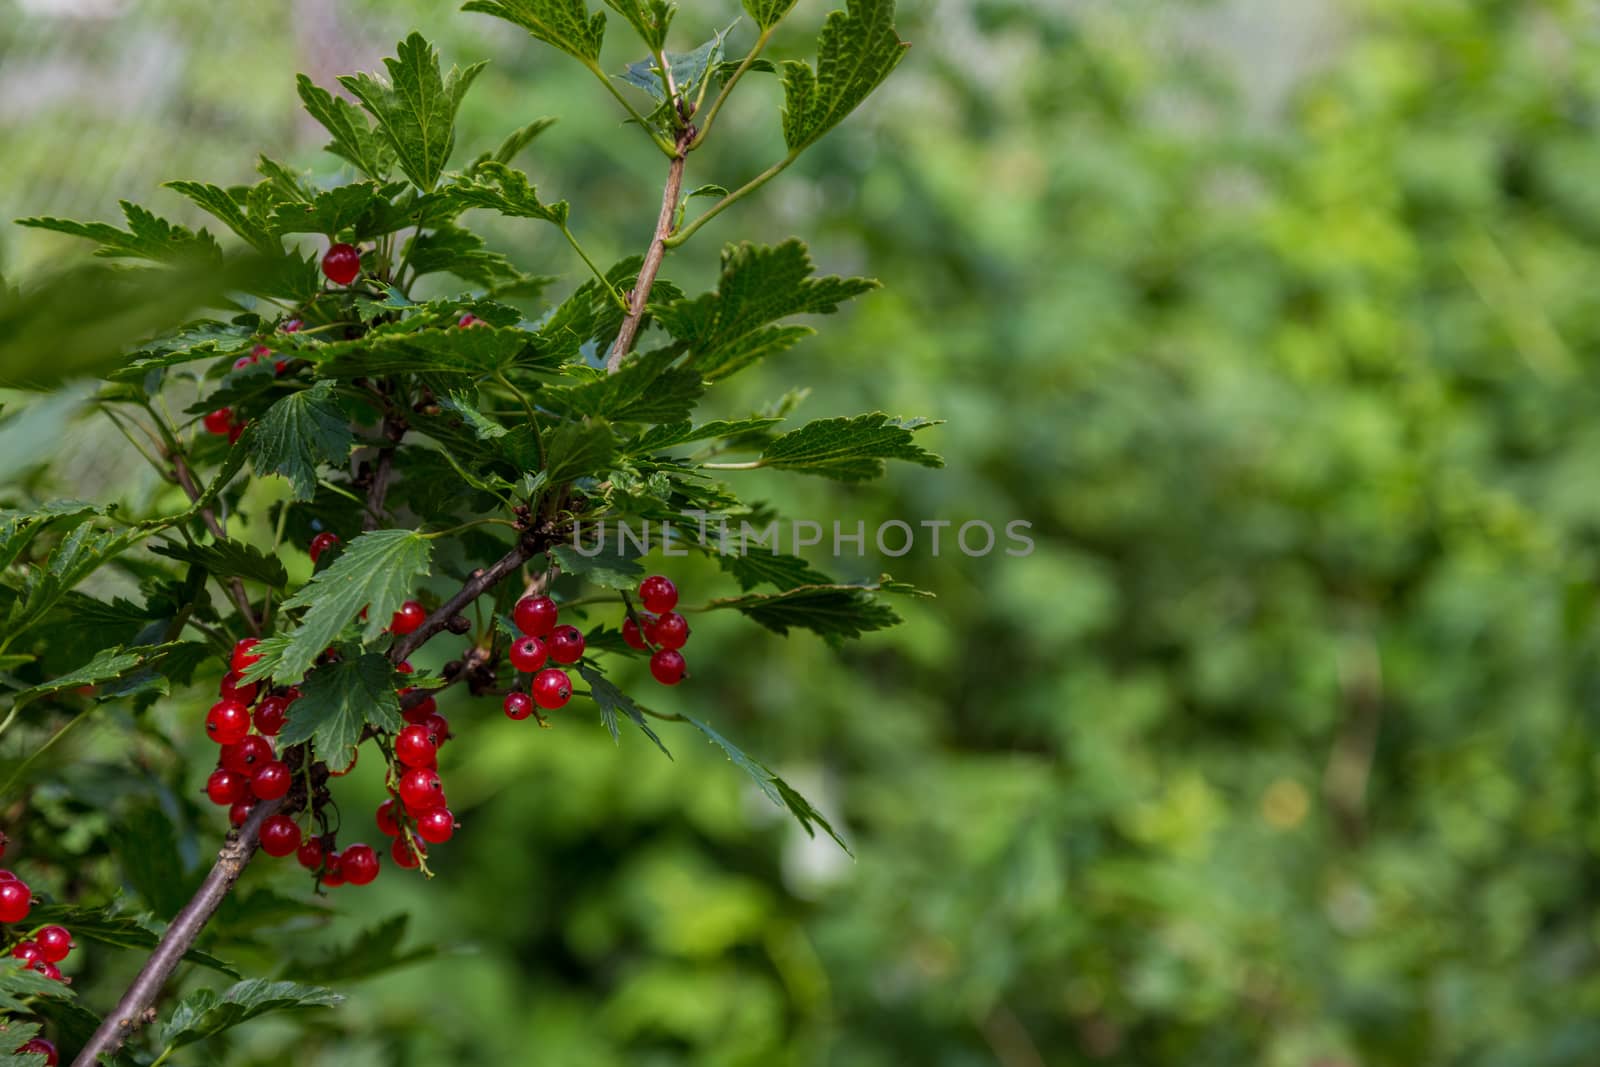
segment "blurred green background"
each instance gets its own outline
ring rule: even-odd
[[[730,413],[808,385],[808,417],[880,409],[949,420],[921,440],[950,463],[859,490],[773,479],[766,493],[799,517],[1031,520],[1033,555],[848,557],[828,568],[853,579],[886,569],[939,596],[907,607],[908,625],[835,653],[817,640],[707,624],[695,640],[695,680],[659,703],[700,715],[808,793],[854,846],[855,858],[803,835],[695,734],[666,733],[672,763],[633,733],[616,749],[597,721],[572,716],[541,732],[450,697],[459,733],[443,768],[464,827],[427,884],[388,871],[369,891],[335,890],[329,922],[273,928],[264,887],[303,894],[299,872],[255,870],[260,968],[346,942],[385,915],[409,913],[408,943],[444,945],[445,957],[346,988],[352,999],[302,1032],[264,1021],[195,1064],[904,1065],[1594,1065],[1600,1043],[1600,733],[1595,581],[1600,559],[1600,37],[1593,5],[1572,0],[1315,0],[1229,3],[905,0],[899,22],[911,55],[877,98],[754,202],[724,213],[664,273],[689,291],[711,287],[721,240],[807,237],[824,272],[867,273],[886,283],[800,348],[737,380]],[[0,0],[0,214],[112,218],[122,196],[196,222],[160,179],[248,180],[258,149],[329,174],[318,131],[296,110],[292,77],[369,69],[412,27],[438,41],[447,62],[493,61],[465,105],[458,161],[540,114],[563,118],[523,160],[545,194],[573,201],[573,227],[602,260],[642,250],[658,208],[661,159],[581,70],[506,25],[419,0]],[[6,492],[134,499],[157,489],[108,429],[73,421],[71,395],[9,407],[0,428]],[[82,783],[115,757],[110,728],[63,751],[63,786],[35,796],[27,834],[77,834],[88,861],[108,827],[161,810],[193,863],[211,850],[221,821],[151,759],[95,806]],[[746,89],[688,179],[734,186],[780,154],[775,85]],[[508,224],[490,239],[526,269],[582,279],[553,229]],[[137,958],[94,949],[76,962],[83,994],[104,1010]],[[15,227],[0,235],[4,272],[26,278],[71,246]],[[805,55],[828,4],[803,0],[774,51]],[[733,3],[684,5],[679,46],[732,20]],[[345,787],[358,833],[381,785],[367,767]],[[197,723],[200,692],[157,712],[169,724]],[[714,571],[682,570],[680,586],[722,593]],[[608,64],[632,62],[615,33]]]

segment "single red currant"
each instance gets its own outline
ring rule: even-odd
[[[15,944],[10,953],[12,957],[25,960],[29,966],[36,962],[43,960],[43,950],[36,942],[28,940],[24,940]]]
[[[11,871],[7,869],[0,869],[0,883],[18,880],[16,875]]]
[[[667,612],[660,616],[654,624],[652,632],[653,642],[663,649],[672,650],[682,649],[691,634],[686,618],[675,612]]]
[[[211,773],[206,784],[206,794],[215,805],[227,807],[250,798],[249,778],[235,772],[219,768]]]
[[[342,855],[337,852],[326,852],[324,862],[324,870],[320,877],[324,886],[333,887],[344,885],[346,880],[342,868]]]
[[[339,285],[347,285],[354,281],[361,271],[360,254],[356,248],[346,243],[333,244],[322,259],[322,270],[328,279]]]
[[[302,835],[298,826],[291,817],[281,814],[275,814],[266,819],[260,827],[259,836],[261,848],[271,856],[280,857],[297,852],[302,842]]]
[[[352,885],[366,885],[373,881],[379,874],[379,858],[370,845],[358,843],[346,847],[341,855],[341,866],[344,877]]]
[[[285,796],[293,783],[293,775],[287,764],[277,759],[264,764],[257,769],[251,779],[251,789],[255,796],[262,800],[272,800]]]
[[[220,753],[220,763],[223,768],[236,773],[248,775],[252,774],[262,765],[274,759],[274,751],[272,745],[266,738],[255,735],[248,735],[236,743],[223,746]]]
[[[640,616],[645,628],[643,633],[632,617],[625,618],[622,625],[622,635],[625,641],[629,646],[638,650],[646,650],[648,646],[646,640],[646,634],[653,633],[655,622],[655,616],[644,614]]]
[[[394,751],[396,759],[407,767],[416,768],[429,768],[437,765],[437,739],[430,734],[425,726],[419,723],[410,725],[400,731],[395,740]]]
[[[229,672],[223,679],[219,687],[219,695],[225,700],[235,700],[248,705],[253,702],[260,686],[256,682],[243,683],[240,675],[235,672]]]
[[[558,605],[550,598],[545,596],[534,597],[530,596],[521,598],[514,607],[513,618],[518,629],[525,635],[536,637],[543,636],[551,632],[557,624],[559,613]]]
[[[304,840],[297,850],[297,860],[301,866],[309,870],[315,870],[322,866],[323,858],[323,848],[320,838],[312,837]]]
[[[229,809],[229,816],[230,824],[235,827],[242,826],[253,810],[254,804],[248,801],[239,801],[232,804]]]
[[[398,820],[399,812],[399,806],[393,797],[381,803],[376,812],[376,822],[380,832],[389,837],[395,837],[401,832]]]
[[[548,654],[544,641],[535,636],[525,636],[512,643],[510,650],[510,660],[516,670],[527,673],[538,670],[546,661]]]
[[[74,947],[70,931],[58,925],[51,925],[38,930],[34,939],[43,954],[43,958],[50,962],[59,962],[64,959]]]
[[[646,578],[641,582],[638,592],[641,600],[648,611],[659,614],[671,611],[678,601],[678,592],[674,584],[663,576],[655,575]]]
[[[453,834],[456,826],[453,814],[446,807],[437,807],[424,812],[417,820],[417,834],[430,844],[444,843],[449,840]]]
[[[425,851],[419,853],[416,847],[403,836],[395,838],[391,845],[391,856],[395,863],[404,868],[414,869],[419,866],[421,857],[425,857]]]
[[[232,652],[230,662],[233,671],[241,673],[261,659],[260,655],[254,652],[255,647],[259,644],[258,638],[248,637],[237,642]]]
[[[662,649],[652,656],[650,662],[650,670],[653,677],[661,684],[670,686],[678,684],[686,674],[686,662],[681,653],[671,649]]]
[[[547,710],[554,710],[563,707],[570,699],[572,691],[570,678],[565,671],[555,668],[541,670],[534,678],[531,687],[532,696],[539,706]]]
[[[217,743],[227,745],[237,743],[247,736],[251,725],[251,715],[245,704],[233,699],[224,699],[210,709],[205,723],[208,736]]]
[[[395,667],[396,671],[403,674],[410,674],[414,673],[414,666],[408,661],[403,661]]]
[[[253,354],[239,357],[233,364],[233,370],[237,371],[253,365],[259,362],[259,357]]]
[[[412,633],[420,627],[427,617],[427,612],[421,604],[413,599],[403,603],[399,609],[393,615],[390,626],[391,632],[398,635],[404,635]]]
[[[226,407],[207,413],[202,420],[203,425],[207,432],[219,436],[228,434],[233,426],[231,409]]]
[[[57,965],[46,961],[41,960],[35,962],[32,966],[33,970],[52,980],[60,981],[63,975]]]
[[[429,716],[435,714],[437,710],[437,702],[433,696],[429,695],[424,697],[421,701],[411,705],[402,707],[402,717],[409,723],[415,724],[425,722]],[[402,699],[415,692],[415,688],[407,687],[397,691]]]
[[[55,1045],[47,1039],[36,1037],[31,1039],[17,1049],[17,1054],[41,1054],[45,1056],[45,1067],[56,1067],[59,1061],[59,1056]],[[56,977],[60,977],[58,972]]]
[[[313,536],[308,549],[311,560],[315,565],[323,553],[338,543],[340,539],[337,535],[331,532],[323,532]]]
[[[444,805],[445,799],[441,782],[436,772],[428,768],[412,768],[401,777],[398,788],[401,801],[407,811],[413,813],[425,811],[432,807]]]
[[[24,921],[31,909],[32,897],[29,887],[21,880],[13,879],[0,883],[0,923],[12,924]]]
[[[246,424],[235,424],[229,430],[227,436],[230,445],[235,444],[242,435],[246,428]]]
[[[295,333],[300,331],[303,326],[302,320],[296,318],[287,320],[279,327],[280,331],[284,333]]]
[[[529,695],[519,691],[512,691],[506,695],[503,705],[504,712],[508,718],[519,721],[528,718],[532,711],[533,701]]]
[[[469,328],[480,325],[487,325],[487,323],[470,313],[468,313],[461,316],[458,321],[458,326],[462,328]]]
[[[576,627],[566,625],[555,628],[546,640],[549,656],[555,663],[572,664],[577,662],[582,658],[586,644],[584,636]]]
[[[269,696],[261,701],[254,712],[253,719],[254,726],[261,734],[269,737],[277,735],[285,724],[289,700],[283,696]]]
[[[448,720],[441,714],[435,711],[430,714],[421,722],[435,739],[438,747],[442,748],[445,742],[452,736]]]

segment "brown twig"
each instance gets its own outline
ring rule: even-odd
[[[378,529],[384,512],[386,496],[391,481],[395,452],[407,429],[405,425],[387,416],[383,422],[383,433],[389,443],[379,448],[368,491],[366,513],[363,519],[363,530],[369,532]]]
[[[249,597],[240,578],[234,576],[227,584],[233,599],[250,634],[257,637],[261,636],[261,627],[252,610]],[[191,502],[198,501],[201,495],[185,458],[179,453],[174,452],[170,457],[173,465],[176,482]],[[212,509],[208,507],[201,510],[202,520],[219,541],[227,539],[227,534]]]
[[[628,311],[607,361],[607,374],[615,374],[621,369],[622,363],[632,349],[643,320],[651,291],[667,250],[667,239],[671,236],[675,221],[683,182],[686,154],[696,132],[692,126],[680,133],[664,190],[661,208],[653,238],[635,285],[630,294]]]

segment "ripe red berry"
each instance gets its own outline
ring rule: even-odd
[[[245,424],[235,424],[228,432],[228,440],[230,445],[235,444],[242,435],[246,428]]]
[[[0,883],[0,923],[13,924],[25,920],[31,907],[32,899],[31,891],[26,884],[16,878]]]
[[[229,672],[223,679],[219,687],[219,695],[225,700],[235,700],[248,705],[253,702],[260,686],[256,682],[243,683],[239,673]]]
[[[393,615],[390,626],[391,632],[398,635],[410,634],[420,627],[427,617],[427,612],[421,604],[413,599],[403,603],[399,609]]]
[[[210,709],[205,723],[208,736],[218,744],[225,745],[237,743],[247,736],[251,725],[251,715],[246,705],[236,700],[224,699]]]
[[[202,420],[203,425],[206,431],[214,435],[224,435],[229,433],[233,426],[231,408],[224,407],[207,413]]]
[[[260,655],[254,652],[255,647],[259,644],[258,638],[248,637],[237,642],[232,652],[230,662],[233,671],[241,673],[261,659]]]
[[[337,852],[326,852],[324,860],[324,870],[320,877],[324,886],[333,887],[343,885],[346,880],[342,868],[342,855]]]
[[[541,670],[534,678],[531,687],[532,696],[540,707],[549,710],[559,709],[569,701],[572,693],[570,678],[565,671],[555,668]]]
[[[625,618],[622,625],[622,635],[625,641],[630,647],[640,650],[647,650],[646,635],[654,633],[655,617],[647,614],[640,615],[646,629],[642,632],[632,617]]]
[[[453,836],[456,823],[453,815],[448,808],[440,806],[427,811],[417,818],[417,834],[430,844],[444,843]]]
[[[361,268],[359,251],[354,247],[345,243],[333,244],[322,259],[322,272],[337,285],[348,285],[359,275]]]
[[[235,360],[233,366],[233,370],[237,371],[253,365],[259,362],[259,356],[252,354],[250,355],[242,356]]]
[[[429,768],[437,765],[437,739],[430,735],[425,725],[419,724],[407,725],[395,738],[394,751],[396,759],[407,767],[416,768]]]
[[[10,953],[12,957],[26,960],[30,967],[33,963],[43,960],[43,950],[38,944],[30,940],[26,940],[16,943]]]
[[[400,799],[407,811],[413,813],[422,812],[445,803],[445,798],[440,779],[434,770],[427,768],[412,768],[401,777],[398,788]]]
[[[400,832],[398,819],[399,813],[397,801],[391,797],[380,804],[376,812],[376,822],[380,832],[389,837],[397,836]]]
[[[249,798],[249,778],[239,773],[219,768],[211,773],[206,783],[206,794],[215,805],[227,807]]]
[[[395,667],[396,671],[403,674],[413,674],[415,669],[411,663],[407,660],[402,662]]]
[[[321,555],[340,541],[339,537],[331,532],[322,532],[312,538],[308,551],[314,566],[319,559]]]
[[[62,974],[57,965],[47,961],[39,960],[32,965],[33,970],[52,980],[60,981],[62,978]]]
[[[257,707],[253,716],[254,726],[261,734],[269,737],[277,735],[282,728],[286,719],[289,700],[283,696],[270,696],[263,699]]]
[[[266,738],[255,735],[243,737],[239,742],[225,746],[221,749],[220,762],[223,768],[236,773],[250,775],[263,764],[273,760],[274,754],[272,745]]]
[[[300,331],[303,326],[302,320],[296,318],[287,320],[279,327],[280,331],[284,333],[295,333]]]
[[[530,596],[521,598],[514,607],[513,618],[518,629],[527,636],[540,637],[552,632],[557,623],[560,609],[551,598],[544,596],[534,597]]]
[[[462,328],[468,328],[479,325],[486,325],[486,323],[471,313],[468,313],[461,316],[458,321],[458,326]]]
[[[50,962],[59,962],[67,957],[74,946],[71,935],[67,929],[58,925],[50,925],[39,930],[35,935],[34,939],[41,951],[44,959]]]
[[[277,857],[286,856],[297,851],[302,843],[302,837],[300,829],[291,817],[281,814],[275,814],[266,819],[260,828],[259,837],[262,849],[270,855]]]
[[[287,764],[281,761],[274,760],[264,764],[257,769],[251,779],[251,789],[255,796],[262,800],[273,800],[284,796],[288,793],[293,781],[293,775]]]
[[[438,747],[442,748],[444,744],[452,736],[448,720],[441,714],[435,711],[429,714],[421,723],[435,739]]]
[[[413,705],[402,707],[402,717],[409,723],[415,724],[424,722],[437,711],[437,703],[435,698],[430,695]],[[417,690],[412,687],[407,687],[398,691],[398,695],[403,699]]]
[[[659,614],[671,611],[678,601],[678,592],[674,584],[663,576],[655,575],[646,578],[641,582],[638,592],[641,600],[648,611]]]
[[[690,631],[686,618],[675,612],[667,612],[659,617],[652,626],[651,634],[653,642],[661,648],[671,650],[681,649],[686,643],[690,635]]]
[[[546,662],[548,651],[544,641],[537,637],[525,636],[512,643],[510,650],[510,661],[516,670],[527,673],[538,670]]]
[[[230,824],[235,827],[243,826],[254,806],[250,801],[238,801],[231,805],[229,811]]]
[[[508,718],[519,721],[527,718],[532,713],[533,701],[528,694],[518,691],[512,691],[506,695],[503,705],[504,712]]]
[[[34,1037],[17,1049],[18,1054],[32,1053],[45,1055],[45,1067],[56,1067],[59,1061],[57,1050],[53,1043],[46,1039],[39,1037]],[[55,977],[60,977],[58,972]]]
[[[582,633],[575,627],[567,625],[558,627],[545,639],[549,655],[555,663],[568,664],[576,663],[582,658],[585,648],[585,639]]]
[[[677,650],[663,649],[651,656],[650,667],[652,675],[659,683],[670,686],[678,684],[686,674],[686,663],[684,657]]]
[[[304,840],[297,850],[297,860],[301,866],[309,870],[317,870],[323,863],[323,850],[321,840],[315,836]]]
[[[352,885],[366,885],[373,881],[379,874],[379,859],[372,847],[363,843],[346,846],[341,855],[341,868],[344,878]]]
[[[7,869],[0,869],[0,882],[14,881],[18,880],[16,875],[11,871]]]
[[[395,838],[391,845],[391,857],[399,866],[409,869],[414,869],[418,867],[420,862],[417,846],[415,846],[403,836]],[[425,857],[425,850],[420,855]]]

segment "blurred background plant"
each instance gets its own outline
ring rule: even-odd
[[[951,546],[829,564],[846,577],[889,570],[940,597],[905,608],[911,623],[838,653],[806,635],[782,643],[707,623],[696,681],[662,705],[706,714],[808,792],[853,844],[855,861],[771,812],[711,747],[680,741],[669,764],[643,740],[569,718],[547,733],[486,721],[498,743],[465,747],[451,793],[464,826],[433,883],[380,879],[358,910],[333,899],[326,923],[273,926],[274,876],[256,869],[226,936],[256,940],[262,960],[379,971],[304,1032],[264,1020],[210,1055],[227,1064],[931,1064],[1589,1065],[1600,1038],[1595,581],[1600,530],[1600,426],[1594,418],[1600,319],[1600,46],[1590,5],[1574,1],[1348,0],[1306,4],[929,0],[899,12],[912,55],[879,97],[751,205],[725,212],[706,233],[770,241],[804,232],[822,270],[883,279],[827,336],[740,379],[751,405],[799,378],[810,417],[871,408],[941,415],[946,472],[898,469],[868,495],[826,484],[787,487],[821,520],[1031,519],[1036,552],[971,558]],[[256,146],[310,167],[328,165],[294,100],[293,76],[365,69],[414,26],[455,62],[494,60],[461,114],[463,158],[541,114],[568,119],[538,141],[527,167],[604,262],[642,248],[657,211],[660,161],[646,142],[599,135],[612,105],[577,71],[508,26],[416,0],[5,0],[0,3],[0,213],[112,218],[124,196],[198,224],[160,179],[249,180]],[[169,915],[181,869],[113,869],[103,858],[109,833],[145,835],[149,853],[195,870],[222,830],[194,793],[83,730],[57,752],[58,783],[29,797],[17,861]],[[0,504],[48,494],[100,499],[157,489],[117,437],[73,415],[81,393],[5,395]],[[754,100],[746,130],[694,157],[690,183],[736,184],[781,153]],[[581,281],[552,233],[529,224],[497,237],[519,267]],[[15,228],[0,234],[0,263],[13,281],[58,262],[68,242]],[[83,994],[109,1002],[138,960],[94,949],[76,964]],[[716,239],[670,259],[666,276],[709,287]],[[805,44],[828,5],[804,0],[785,32]],[[166,701],[160,722],[198,724],[205,696]],[[443,947],[427,964],[390,969],[393,944]],[[718,29],[691,6],[679,24]]]

